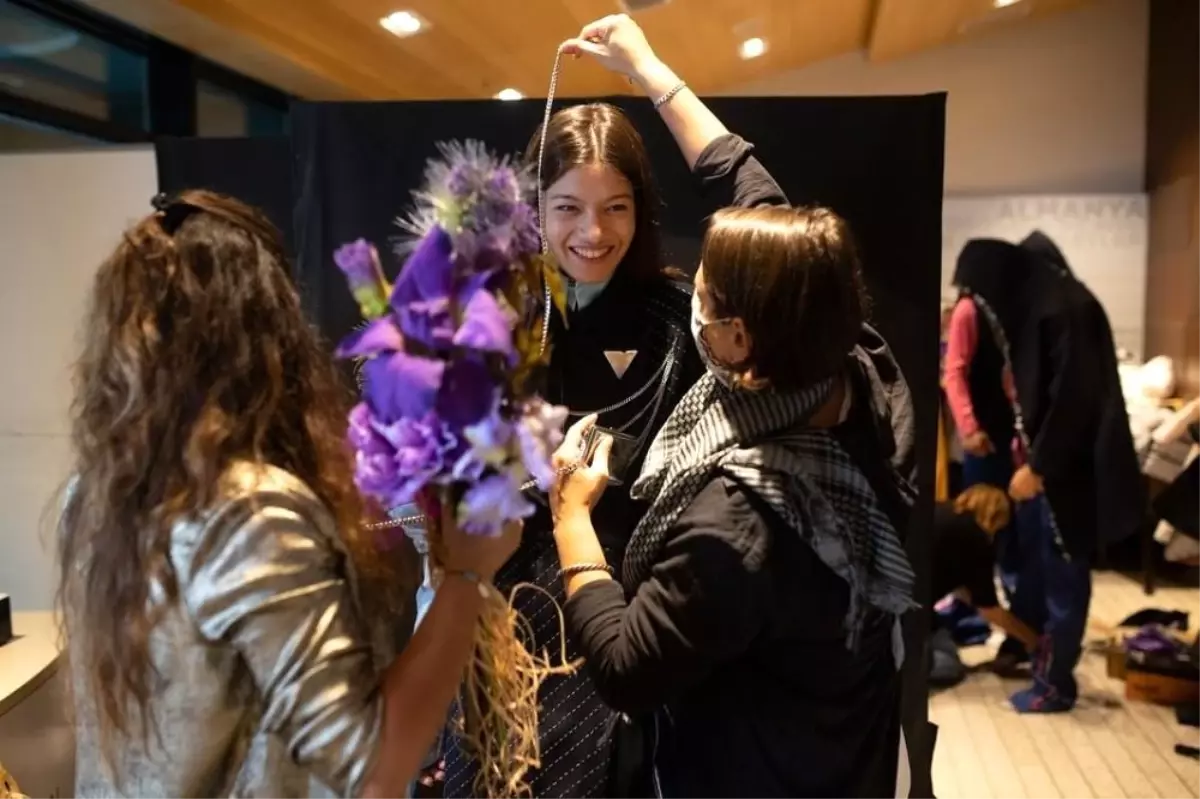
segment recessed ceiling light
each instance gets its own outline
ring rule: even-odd
[[[514,101],[523,99],[523,94],[518,90],[511,88],[505,88],[496,94],[494,98],[504,101]]]
[[[423,20],[412,11],[396,11],[380,19],[380,25],[386,30],[399,37],[406,37],[418,33],[424,26]]]
[[[1016,4],[1022,0],[993,0],[993,7],[999,9],[1007,7]]]
[[[739,50],[740,57],[747,60],[759,57],[765,53],[767,48],[765,40],[759,37],[755,37],[744,40],[741,44]]]

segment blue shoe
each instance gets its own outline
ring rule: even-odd
[[[1063,696],[1050,686],[1036,684],[1031,687],[1012,694],[1009,701],[1018,713],[1058,713],[1070,711],[1075,706],[1075,699],[1069,699]]]
[[[1051,683],[1048,679],[1052,663],[1052,650],[1050,638],[1042,635],[1038,647],[1033,656],[1034,681],[1030,688],[1017,692],[1010,696],[1010,702],[1018,713],[1057,713],[1069,711],[1074,707],[1077,695],[1077,686],[1072,676],[1068,675],[1066,679],[1067,683],[1063,690]]]

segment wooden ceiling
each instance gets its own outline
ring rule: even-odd
[[[308,99],[411,99],[486,98],[508,87],[534,97],[545,96],[555,47],[591,20],[622,10],[618,0],[83,0],[86,4],[252,77]],[[660,55],[701,93],[719,91],[784,70],[861,49],[872,61],[896,58],[1020,24],[1092,1],[1088,0],[1021,0],[997,9],[994,0],[671,0],[634,14]],[[598,96],[630,93],[629,84],[582,60],[565,65],[560,85],[560,96]],[[382,29],[378,20],[397,10],[412,10],[429,24],[419,34],[401,39]],[[767,53],[749,61],[738,58],[738,43],[753,36],[766,40]]]

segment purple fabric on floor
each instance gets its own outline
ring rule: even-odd
[[[1143,627],[1135,634],[1125,639],[1124,647],[1127,652],[1140,652],[1148,654],[1159,654],[1176,653],[1181,650],[1180,644],[1159,625],[1148,625]]]

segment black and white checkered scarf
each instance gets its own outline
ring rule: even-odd
[[[631,489],[634,498],[653,502],[630,539],[623,566],[623,583],[630,593],[647,578],[670,528],[704,486],[719,472],[730,476],[766,502],[850,588],[850,608],[847,618],[848,646],[855,647],[869,607],[898,616],[915,606],[912,597],[914,575],[900,540],[869,483],[830,431],[806,426],[805,422],[830,395],[832,380],[799,392],[728,390],[710,374],[705,374],[682,399],[651,444],[640,476]],[[896,623],[894,641],[898,661],[904,657]]]

